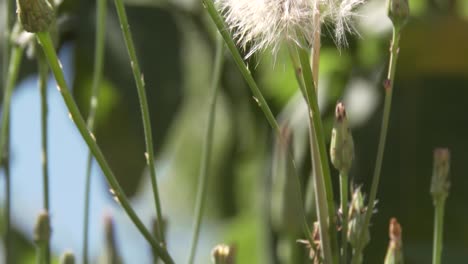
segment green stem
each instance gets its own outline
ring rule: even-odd
[[[192,264],[195,258],[198,242],[202,218],[205,205],[209,175],[209,167],[211,159],[214,129],[217,97],[219,90],[223,63],[224,45],[223,40],[219,35],[216,42],[216,52],[211,87],[210,110],[209,108],[208,124],[205,136],[199,176],[198,188],[195,206],[195,218],[193,224],[193,229],[191,247],[189,257],[187,263]]]
[[[9,70],[11,43],[11,32],[13,25],[13,19],[14,9],[13,11],[14,4],[14,0],[5,0],[5,11],[4,38],[5,40],[3,46],[2,74],[3,88],[5,94],[8,86],[8,79],[12,79],[12,76],[9,76]],[[0,157],[0,166],[4,161],[5,181],[5,192],[6,196],[5,207],[5,227],[6,232],[5,237],[5,259],[6,263],[12,262],[12,249],[11,236],[10,223],[11,201],[11,182],[10,173],[9,158],[2,154]],[[10,149],[9,136],[9,120],[7,123],[7,134],[5,134],[5,144],[4,148],[8,150]],[[3,148],[0,152],[3,151]]]
[[[44,264],[48,263],[47,260],[47,251],[46,246],[42,245],[38,245],[37,247],[36,245],[36,263],[39,264]]]
[[[445,199],[439,199],[441,200],[435,202],[435,206],[434,229],[433,252],[432,264],[440,264],[441,262],[442,253],[443,241],[443,225],[444,217],[445,203]]]
[[[139,218],[131,206],[129,201],[123,190],[117,180],[95,140],[94,137],[88,129],[84,120],[68,88],[61,65],[56,53],[49,32],[40,32],[36,33],[38,40],[42,47],[51,69],[55,77],[58,86],[57,86],[69,111],[70,116],[101,168],[110,186],[115,197],[136,227],[144,237],[150,244],[154,250],[160,254],[161,259],[166,263],[174,263],[172,259],[165,248],[160,245],[154,238]]]
[[[124,5],[122,0],[114,0],[115,5],[119,19],[127,50],[131,62],[131,66],[136,84],[139,97],[145,137],[146,148],[146,152],[145,154],[150,173],[157,216],[158,222],[158,234],[164,247],[165,245],[161,224],[163,220],[162,216],[160,200],[158,190],[156,174],[156,170],[154,162],[154,153],[153,148],[152,133],[149,110],[143,76],[141,72],[137,58],[135,49]]]
[[[345,264],[347,263],[347,251],[348,247],[347,240],[348,218],[348,171],[344,170],[343,169],[340,173],[340,186],[341,198],[340,196],[341,201],[342,223],[341,233],[342,235],[341,241],[342,249],[342,263]]]
[[[318,101],[308,54],[306,50],[298,48],[299,61],[300,61],[305,89],[302,90],[306,91],[305,98],[310,111],[308,115],[309,119],[309,135],[315,172],[316,200],[320,224],[320,229],[325,226],[328,232],[321,231],[322,246],[324,250],[324,256],[328,256],[327,262],[338,263],[338,246],[336,230],[336,220],[332,186],[327,152],[325,142],[324,130],[318,105]],[[326,253],[325,249],[330,251]]]
[[[281,132],[278,124],[271,110],[247,67],[244,62],[229,32],[226,27],[222,18],[215,6],[213,0],[202,0],[203,4],[222,37],[235,62],[248,85],[253,95],[259,106],[273,130],[279,138],[282,144],[286,144]],[[304,233],[311,244],[313,244],[313,241],[310,230],[304,210],[304,205],[303,201],[299,201],[303,222]],[[289,151],[288,155],[289,161],[294,169],[294,172],[297,183],[300,187],[300,180],[296,170],[296,166],[291,152]],[[298,188],[299,197],[303,198],[302,192],[301,188]]]
[[[393,31],[392,45],[391,43],[389,67],[387,78],[384,85],[385,91],[385,97],[384,108],[377,154],[376,163],[374,171],[370,194],[369,197],[368,208],[365,215],[365,219],[360,236],[358,246],[356,253],[353,257],[352,263],[356,263],[362,253],[363,249],[361,245],[365,236],[364,230],[367,230],[371,218],[379,184],[383,159],[384,154],[389,121],[390,120],[391,106],[397,61],[399,50],[400,32],[400,28],[395,28],[394,26]]]
[[[96,111],[97,111],[98,103],[99,87],[100,87],[103,68],[105,41],[106,20],[107,12],[106,0],[99,0],[96,7],[97,19],[95,46],[94,67],[92,87],[89,112],[87,120],[87,126],[89,131],[94,132]],[[84,220],[83,239],[83,263],[86,264],[89,262],[89,255],[88,251],[89,247],[89,213],[91,189],[92,154],[89,150],[88,154],[86,167],[85,190]]]
[[[48,134],[47,123],[48,125],[47,118],[48,107],[47,102],[47,90],[48,68],[47,62],[44,57],[40,52],[37,56],[38,63],[39,81],[40,98],[41,106],[41,128],[42,164],[43,188],[43,206],[45,211],[50,212],[49,191],[48,159],[48,143],[47,136]],[[48,244],[44,246],[46,263],[50,263],[50,245]]]
[[[6,227],[6,259],[10,261],[12,257],[11,255],[13,248],[11,238],[11,199],[11,184],[9,160],[9,136],[10,118],[11,98],[13,90],[15,86],[19,71],[21,61],[23,54],[23,49],[18,46],[12,46],[12,48],[9,59],[7,74],[6,84],[4,88],[3,94],[2,117],[0,131],[0,163],[4,165],[6,181],[5,183],[6,203],[5,215],[6,219],[5,223]]]

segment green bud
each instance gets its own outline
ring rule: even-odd
[[[235,250],[230,246],[223,244],[219,244],[213,249],[211,253],[212,257],[212,262],[215,264],[234,264],[235,262]]]
[[[54,19],[54,10],[51,4],[46,0],[17,0],[17,4],[18,10],[17,9],[18,16],[25,30],[32,33],[43,32],[48,31],[50,26]]]
[[[340,171],[348,171],[352,164],[354,153],[354,144],[351,132],[350,131],[346,114],[346,110],[344,105],[342,102],[338,102],[336,106],[335,113],[335,120],[332,132],[330,150],[331,161],[335,168]]]
[[[400,28],[404,26],[409,18],[409,11],[410,13],[409,7],[408,0],[388,0],[388,16],[391,20],[393,24],[396,28]]]
[[[364,239],[361,245],[359,245],[359,241],[362,230],[364,225],[366,212],[368,209],[364,205],[364,199],[360,188],[356,188],[353,193],[353,194],[349,211],[348,220],[348,235],[347,233],[348,240],[351,245],[353,249],[358,250],[358,247],[361,246],[360,249],[364,249],[367,244],[369,243],[370,239],[370,233],[368,227],[364,231]]]
[[[450,151],[446,148],[439,148],[434,150],[433,174],[432,179],[430,191],[434,201],[434,203],[441,201],[442,203],[448,197],[450,186],[449,176],[450,162]]]
[[[114,222],[111,216],[107,214],[104,218],[104,222],[105,240],[106,241],[105,246],[105,250],[104,254],[103,259],[100,263],[118,264],[122,263],[122,260],[119,253],[117,246],[115,237]]]
[[[49,214],[45,211],[39,214],[36,220],[33,237],[34,241],[37,245],[47,245],[48,242],[49,244],[51,234],[50,219]]]
[[[69,251],[67,252],[65,252],[62,256],[60,260],[60,264],[75,264],[75,257],[73,253]]]
[[[384,264],[403,264],[402,240],[401,232],[402,233],[401,227],[396,218],[392,218],[390,221],[389,230],[389,235],[390,239],[388,249],[386,255]]]

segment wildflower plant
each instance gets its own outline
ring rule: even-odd
[[[355,145],[349,123],[353,116],[348,116],[344,103],[337,102],[329,149],[318,103],[318,86],[321,34],[323,25],[332,25],[334,38],[338,47],[347,46],[346,33],[357,33],[352,22],[357,15],[356,8],[366,0],[201,0],[218,30],[210,97],[209,112],[199,175],[192,234],[187,263],[194,263],[197,251],[206,198],[214,133],[216,108],[225,57],[224,51],[226,47],[247,83],[257,103],[277,137],[278,148],[282,150],[281,161],[286,160],[285,171],[295,192],[294,198],[286,201],[294,203],[294,217],[301,226],[302,234],[287,234],[287,242],[293,242],[291,246],[308,250],[310,260],[314,263],[364,263],[364,248],[371,242],[370,221],[375,206],[388,129],[401,32],[408,19],[409,9],[407,0],[388,0],[388,15],[393,24],[393,38],[391,43],[388,73],[383,83],[385,94],[384,110],[374,173],[368,200],[362,187],[350,187],[349,175],[354,161]],[[152,248],[153,262],[175,263],[166,245],[166,219],[163,215],[155,169],[150,114],[143,75],[140,68],[123,0],[114,1],[138,94],[146,144],[145,156],[149,171],[155,208],[152,232],[144,224],[133,208],[102,152],[93,133],[99,89],[104,65],[104,41],[106,13],[105,1],[98,1],[98,29],[96,33],[96,50],[90,113],[87,122],[82,116],[69,90],[51,33],[55,31],[56,7],[48,0],[17,0],[19,24],[29,35],[28,44],[41,45],[37,57],[40,74],[41,110],[44,192],[44,211],[38,217],[34,233],[38,263],[51,263],[50,242],[53,228],[50,221],[48,186],[46,81],[49,69],[53,74],[70,117],[89,148],[87,164],[84,215],[83,263],[88,263],[88,246],[91,163],[94,156],[108,182],[115,199]],[[305,181],[299,175],[291,142],[291,132],[285,127],[280,128],[274,115],[244,60],[255,54],[271,50],[274,56],[283,45],[287,47],[299,90],[307,107],[308,135],[311,168],[309,180],[314,184],[312,189],[302,187]],[[431,189],[435,210],[434,264],[441,263],[444,207],[451,186],[448,179],[450,154],[448,149],[437,149],[434,154],[434,169]],[[0,146],[0,164],[7,169],[8,137],[10,102],[25,47],[10,39],[11,23],[7,23],[8,56],[4,63],[7,67],[1,125]],[[393,217],[390,222],[390,241],[385,263],[403,263],[403,248],[400,223]],[[106,258],[108,263],[124,263],[117,246],[113,220],[108,216],[105,223],[106,245]],[[217,263],[236,263],[237,247],[220,244],[212,250],[212,262]],[[331,165],[339,172],[340,198],[339,209],[336,208],[331,173]],[[63,255],[61,263],[75,263],[75,256],[69,252]],[[7,180],[7,230],[9,225],[10,184]],[[309,205],[304,201],[308,195],[314,196],[314,203]],[[283,232],[294,232],[287,228],[278,228]],[[317,215],[308,215],[313,210]]]

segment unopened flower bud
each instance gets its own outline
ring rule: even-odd
[[[60,263],[63,264],[75,264],[75,257],[73,253],[69,251],[67,252],[65,252],[62,256],[60,260]]]
[[[212,262],[215,264],[234,264],[235,262],[235,250],[230,246],[223,244],[219,244],[213,249],[211,253],[212,257]]]
[[[434,150],[434,154],[433,171],[432,181],[430,191],[432,195],[434,202],[445,201],[449,193],[450,185],[449,177],[450,161],[450,151],[446,148],[439,148]]]
[[[332,132],[330,150],[331,161],[335,168],[340,171],[344,170],[347,171],[349,170],[352,164],[354,153],[354,144],[352,136],[350,131],[346,114],[346,110],[344,105],[341,101],[336,105],[335,114],[335,120]]]
[[[410,13],[409,7],[408,0],[388,0],[388,16],[392,21],[393,25],[397,28],[400,28],[404,26],[409,18],[409,11]]]
[[[33,237],[35,243],[40,246],[41,245],[46,245],[50,240],[51,232],[50,219],[49,214],[45,211],[39,214],[36,220]]]
[[[54,19],[54,11],[52,6],[48,0],[17,0],[17,12],[20,20],[25,30],[32,33],[43,32],[48,31],[51,24]]]
[[[384,264],[402,264],[403,262],[402,243],[402,232],[401,227],[396,218],[392,218],[390,221],[389,230],[389,235],[390,239],[388,248]]]

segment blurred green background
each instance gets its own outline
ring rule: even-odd
[[[372,219],[371,242],[365,252],[365,263],[382,263],[388,243],[388,222],[391,217],[397,217],[402,225],[405,257],[406,263],[430,263],[432,248],[433,207],[429,189],[432,170],[432,152],[435,147],[448,147],[452,154],[451,176],[452,188],[447,202],[443,259],[444,263],[468,263],[468,185],[468,116],[465,110],[468,100],[468,0],[410,0],[411,18],[402,35],[392,112],[376,212]],[[145,77],[153,127],[154,146],[159,163],[166,167],[162,173],[163,208],[169,216],[169,229],[182,225],[189,231],[193,212],[198,172],[208,109],[209,90],[214,52],[214,29],[199,0],[127,0],[127,10],[139,58]],[[201,236],[212,235],[214,241],[232,243],[237,247],[238,263],[288,263],[283,260],[290,252],[279,238],[283,232],[297,230],[298,226],[286,230],[277,226],[277,220],[294,225],[295,215],[289,213],[287,181],[277,175],[274,136],[228,53],[222,77],[222,91],[217,107],[214,151],[206,216]],[[383,94],[382,82],[386,73],[391,25],[385,14],[385,0],[371,0],[359,10],[360,16],[356,24],[359,34],[349,35],[347,47],[336,48],[328,27],[324,29],[320,71],[320,102],[327,135],[331,129],[334,105],[339,100],[346,102],[356,146],[356,158],[350,175],[354,184],[364,186],[364,191],[368,192],[374,165],[382,112]],[[109,1],[109,9],[104,77],[97,118],[96,139],[129,197],[138,197],[145,175],[144,140],[137,95],[114,7]],[[266,52],[249,59],[248,64],[272,108],[282,123],[290,122],[298,154],[306,173],[308,158],[299,154],[308,144],[304,133],[302,105],[297,98],[298,89],[285,52],[273,57]],[[70,54],[73,60],[73,94],[86,117],[91,86],[95,25],[95,2],[86,0],[64,0],[60,7],[60,45],[74,44]],[[29,234],[18,230],[15,234],[16,263],[29,263],[34,253]],[[35,63],[25,59],[20,79],[35,74]],[[169,239],[169,247],[176,254],[188,254],[188,247],[183,249]],[[207,263],[210,251],[199,251],[200,263]],[[295,243],[296,251],[305,256],[308,252],[300,245]],[[189,240],[191,232],[187,232],[173,241]],[[333,170],[334,175],[336,195],[338,192],[338,174]],[[104,187],[102,192],[112,199]],[[120,250],[126,251],[124,240]],[[101,222],[99,216],[90,220]],[[210,241],[206,248],[216,245]],[[103,181],[102,175],[93,175]]]

